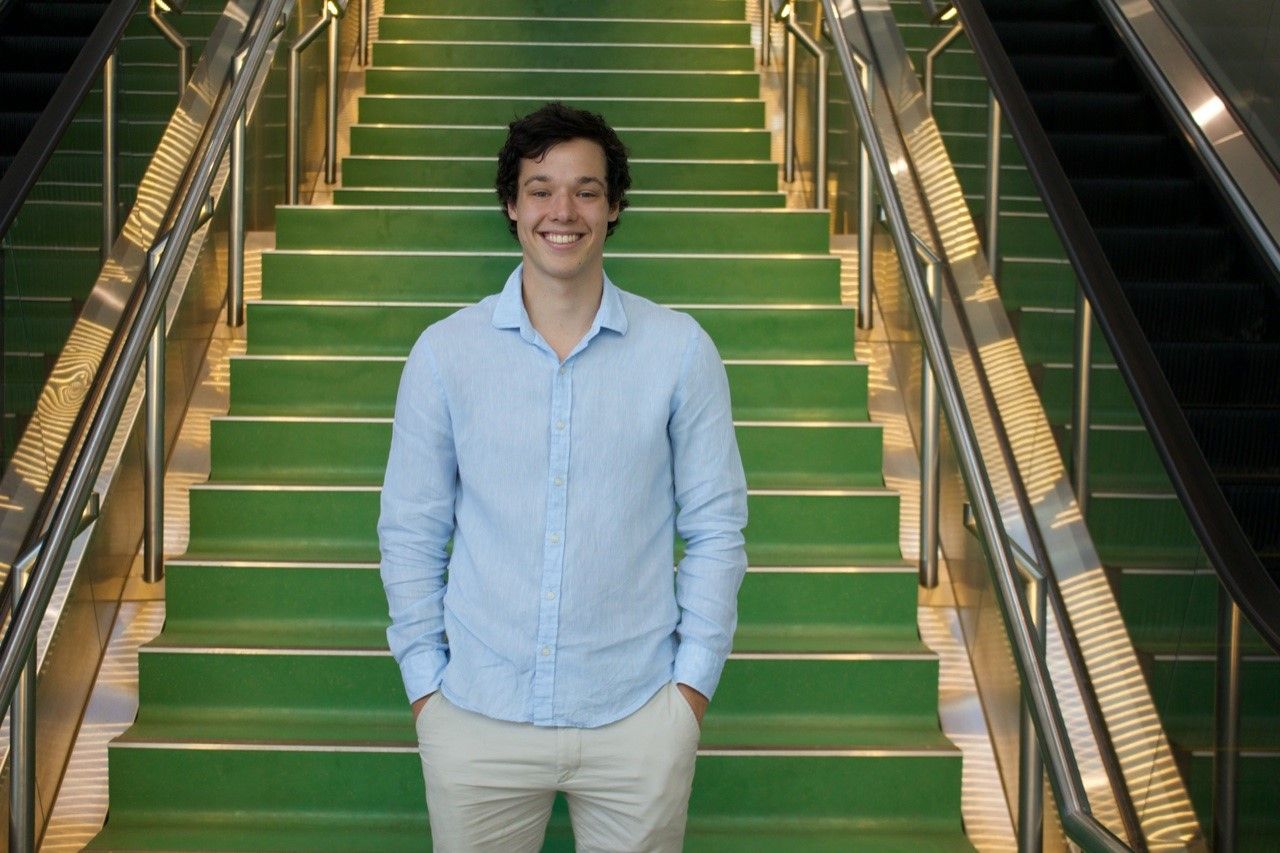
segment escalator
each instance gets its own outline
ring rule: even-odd
[[[1094,415],[1089,438],[1089,525],[1104,559],[1203,828],[1212,834],[1215,635],[1219,588],[1224,583],[1249,614],[1242,645],[1237,849],[1274,849],[1280,838],[1273,806],[1280,796],[1280,741],[1275,698],[1280,679],[1280,660],[1275,656],[1277,558],[1280,530],[1280,457],[1274,435],[1279,424],[1280,282],[1098,2],[1086,0],[956,2],[966,37],[940,59],[934,113],[976,216],[983,215],[981,147],[988,79],[1005,106],[1006,154],[1002,171],[1000,289],[1051,417],[1057,424],[1065,457],[1072,447],[1070,390],[1075,297],[1081,261],[1101,253],[1122,295],[1099,320],[1112,339],[1093,341]],[[894,4],[919,70],[925,54],[947,29],[923,19],[917,3]],[[1196,526],[1227,531],[1216,540],[1247,543],[1224,562],[1206,557]],[[1169,468],[1155,448],[1163,442],[1174,457],[1202,456],[1202,462]],[[1066,181],[1047,179],[1037,152],[1050,154]],[[1088,234],[1072,230],[1069,206],[1078,202]],[[1163,435],[1180,417],[1191,442]],[[1190,523],[1180,495],[1198,495]],[[1220,490],[1227,513],[1216,513],[1213,491]],[[1138,350],[1146,347],[1152,357],[1148,372]],[[1186,477],[1198,465],[1205,478]]]

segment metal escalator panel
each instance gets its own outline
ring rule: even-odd
[[[956,4],[974,52],[968,72],[985,76],[1003,106],[1026,178],[1015,197],[1002,199],[1002,293],[1018,327],[1024,356],[1037,374],[1046,407],[1081,374],[1073,351],[1074,286],[1028,288],[1027,262],[1068,264],[1103,330],[1084,375],[1091,376],[1093,416],[1080,431],[1059,403],[1063,452],[1087,460],[1076,483],[1155,701],[1202,826],[1219,849],[1274,849],[1280,834],[1274,812],[1280,763],[1272,698],[1280,681],[1277,575],[1280,538],[1280,462],[1274,438],[1280,399],[1275,379],[1280,362],[1280,279],[1276,264],[1280,183],[1265,156],[1271,139],[1250,137],[1232,95],[1239,85],[1204,78],[1205,54],[1198,65],[1154,5],[1103,0],[962,0]],[[939,104],[954,110],[957,88],[939,81]],[[1237,705],[1236,715],[1215,713],[1215,705]],[[1243,625],[1230,612],[1235,604],[1248,616]]]

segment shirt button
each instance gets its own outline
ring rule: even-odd
[[[562,420],[557,420],[555,423],[555,428],[558,430],[564,430],[566,423]]]
[[[557,486],[562,486],[564,483],[564,479],[561,477],[556,477],[553,482]]]
[[[541,650],[541,656],[549,656],[551,652],[551,648],[548,646],[543,646]]]
[[[560,367],[558,371],[559,375],[564,376],[567,372],[567,368],[562,366],[563,367]]]
[[[549,538],[552,544],[559,543],[560,539],[560,534],[556,533],[552,533]]]
[[[550,601],[555,599],[555,592],[551,591],[546,591],[545,596],[546,600]]]

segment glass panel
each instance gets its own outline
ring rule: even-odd
[[[1280,0],[1225,0],[1215,3],[1205,3],[1198,0],[1156,0],[1177,28],[1273,163],[1280,165],[1280,55]]]

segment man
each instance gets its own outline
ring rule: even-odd
[[[501,291],[427,328],[413,349],[401,379],[379,523],[383,576],[392,623],[387,633],[415,715],[436,851],[536,851],[541,847],[555,792],[565,792],[579,851],[677,851],[681,848],[701,720],[727,657],[736,620],[736,595],[745,570],[746,489],[733,429],[726,373],[709,337],[692,319],[616,288],[603,273],[603,243],[619,222],[630,180],[624,146],[600,116],[552,103],[513,123],[499,158],[497,193],[524,257]],[[672,576],[675,533],[686,542],[685,556]]]

